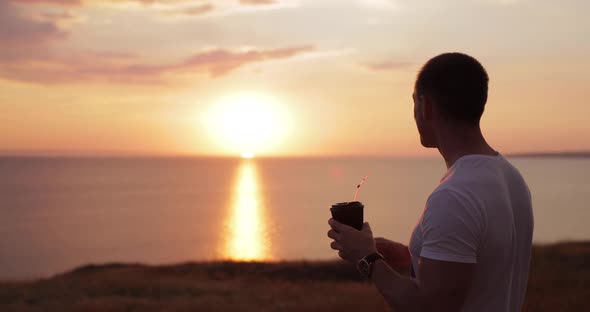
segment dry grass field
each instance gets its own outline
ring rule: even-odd
[[[376,290],[370,285],[360,280],[352,267],[341,262],[234,263],[230,262],[190,263],[165,266],[148,266],[136,264],[111,264],[83,267],[46,279],[31,281],[0,283],[0,311],[389,311]],[[536,246],[533,252],[532,267],[525,311],[590,311],[590,243],[565,243],[556,245]]]

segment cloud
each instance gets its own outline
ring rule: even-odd
[[[193,3],[196,1],[190,0],[2,0],[5,1],[22,4],[27,4],[36,5],[41,4],[61,6],[80,6],[84,4],[95,3],[101,4],[108,3],[137,3],[145,5],[150,5],[159,4],[166,5],[182,3]]]
[[[254,12],[261,10],[288,8],[297,7],[299,0],[198,0],[0,0],[5,2],[16,3],[23,5],[48,5],[58,7],[85,7],[94,6],[120,8],[121,5],[126,6],[131,5],[137,9],[143,8],[157,11],[168,17],[197,16],[224,16],[237,13]]]
[[[269,5],[276,4],[279,2],[276,0],[241,0],[238,2],[242,5]]]
[[[206,75],[212,78],[223,76],[241,67],[251,64],[291,58],[314,50],[313,46],[290,46],[272,49],[251,48],[246,50],[214,49],[199,52],[177,62],[156,62],[132,53],[109,51],[66,51],[54,49],[53,44],[69,35],[67,30],[60,28],[60,23],[76,18],[69,12],[42,11],[37,14],[27,14],[26,9],[11,2],[0,1],[0,74],[0,78],[4,79],[45,84],[85,82],[109,82],[147,84],[173,81],[181,76]],[[175,14],[189,14],[198,15],[205,14],[214,9],[212,5],[206,4],[189,7],[179,7]],[[59,1],[41,0],[33,1],[17,0],[22,3],[58,3],[66,5],[75,5],[75,1]],[[145,0],[134,0],[149,4],[157,1]]]
[[[19,62],[0,62],[0,77],[5,79],[44,84],[76,83],[91,82],[110,82],[134,84],[165,84],[181,76],[200,74],[205,74],[212,78],[220,77],[249,64],[288,59],[314,50],[313,46],[295,46],[275,49],[255,49],[240,51],[234,51],[223,49],[218,49],[197,53],[181,61],[163,64],[154,64],[144,60],[135,55],[106,52],[65,57],[51,57],[23,60]]]
[[[214,6],[208,3],[199,5],[192,6],[172,9],[162,10],[162,14],[163,13],[171,15],[184,15],[197,16],[206,14],[212,12],[215,8]]]
[[[359,6],[367,8],[382,10],[388,10],[397,9],[397,4],[392,0],[356,0],[356,2]]]
[[[415,65],[415,63],[407,62],[400,62],[387,61],[383,62],[380,62],[364,64],[361,65],[367,69],[374,71],[393,71],[404,70],[410,67],[416,66]]]
[[[180,68],[193,69],[205,69],[209,72],[210,76],[215,77],[223,75],[246,64],[274,60],[287,59],[303,53],[310,52],[315,49],[311,46],[298,46],[271,50],[253,50],[235,53],[223,50],[217,50],[197,55],[190,58],[181,64]]]
[[[33,5],[38,4],[53,5],[58,7],[63,6],[79,7],[98,6],[117,7],[117,5],[132,4],[142,7],[146,7],[157,10],[161,13],[168,16],[201,16],[213,12],[217,7],[212,4],[207,0],[6,0],[10,2],[26,5]],[[62,20],[65,20],[66,16],[61,16]],[[76,20],[74,15],[71,20]]]
[[[284,48],[265,50],[254,50],[240,51],[236,52],[222,49],[217,49],[199,53],[187,58],[180,62],[176,63],[156,65],[142,64],[132,64],[120,67],[103,69],[95,68],[94,74],[98,74],[100,76],[125,77],[141,79],[141,77],[161,77],[167,74],[174,73],[207,73],[213,78],[225,75],[238,68],[249,64],[274,60],[287,59],[306,52],[312,51],[314,47],[308,46],[297,46]],[[87,69],[87,73],[92,72]]]
[[[61,11],[63,12],[42,12],[40,16],[43,20],[54,21],[65,21],[77,19],[78,17],[70,12],[66,11]]]
[[[82,0],[8,0],[8,2],[18,3],[25,4],[49,4],[65,6],[78,6],[82,4]]]
[[[302,59],[307,59],[330,58],[334,58],[353,54],[357,53],[357,50],[349,48],[345,49],[323,50],[315,50],[311,52],[307,53],[299,58]]]
[[[67,37],[68,33],[60,28],[55,21],[48,20],[43,19],[41,20],[22,14],[20,10],[10,3],[6,2],[0,2],[0,47],[0,60],[5,61],[12,61],[22,59],[33,58],[47,53],[50,43]]]

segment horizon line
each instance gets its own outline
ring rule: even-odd
[[[0,150],[0,157],[5,158],[163,158],[189,158],[246,159],[238,154],[234,155],[224,154],[203,154],[181,153],[154,153],[106,152],[102,151],[86,152],[46,151],[4,151]],[[437,158],[441,155],[415,155],[393,154],[343,154],[313,154],[307,155],[303,154],[295,155],[255,155],[253,159],[324,159],[344,158],[348,159],[361,158],[371,158],[375,159],[392,158]],[[535,158],[544,157],[566,157],[583,158],[590,157],[590,150],[568,150],[564,151],[540,151],[501,153],[503,156],[520,158],[529,157]]]

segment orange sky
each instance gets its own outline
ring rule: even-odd
[[[0,2],[0,151],[7,153],[73,153],[237,155],[245,148],[221,136],[210,121],[211,111],[228,106],[226,101],[249,94],[264,97],[281,116],[275,119],[289,127],[261,131],[277,135],[272,142],[261,141],[252,151],[261,155],[431,155],[436,152],[421,149],[413,120],[411,95],[416,72],[428,58],[446,51],[462,51],[477,57],[486,67],[491,78],[489,99],[483,121],[484,132],[493,146],[505,153],[537,151],[590,150],[590,60],[590,23],[586,16],[590,9],[589,1],[477,0],[428,1],[374,0],[208,0],[5,0]],[[237,133],[260,121],[246,118]]]

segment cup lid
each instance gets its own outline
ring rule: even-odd
[[[363,206],[363,204],[361,202],[357,201],[353,201],[351,202],[343,202],[337,203],[332,205],[332,208],[348,207],[359,206]]]

